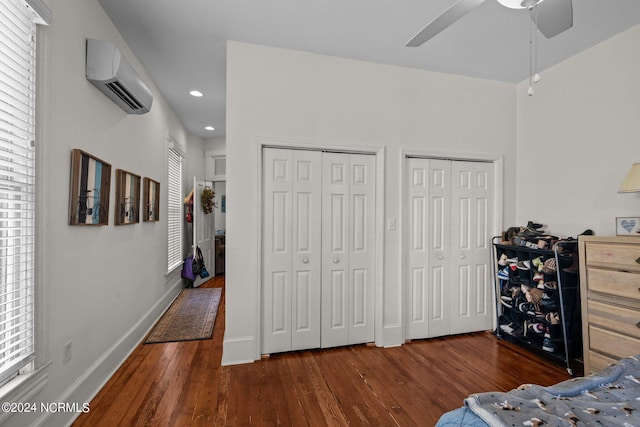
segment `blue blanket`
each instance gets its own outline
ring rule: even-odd
[[[607,426],[640,427],[640,356],[623,359],[599,372],[586,377],[573,379],[549,387],[527,384],[507,393],[497,392],[474,394],[465,399],[465,407],[442,417],[436,427],[470,427],[489,426],[493,427],[522,426]]]

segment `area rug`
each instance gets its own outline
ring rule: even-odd
[[[163,315],[147,338],[145,344],[209,339],[212,335],[218,308],[222,293],[222,288],[194,288],[192,289],[183,289],[168,309]]]

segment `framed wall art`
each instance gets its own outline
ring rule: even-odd
[[[140,176],[121,169],[116,169],[115,210],[114,208],[115,225],[120,225],[135,224],[139,222],[140,208],[140,188],[141,178]]]
[[[71,153],[71,165],[69,211],[69,225],[108,225],[109,200],[110,194],[111,165],[96,157],[79,149],[73,149]]]
[[[616,217],[616,234],[620,236],[640,236],[640,217]]]
[[[152,179],[145,177],[143,180],[143,221],[148,222],[152,222],[159,221],[160,191],[160,183]]]

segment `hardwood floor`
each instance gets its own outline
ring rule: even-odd
[[[569,378],[564,368],[550,363],[508,342],[500,341],[490,333],[478,333],[415,341],[396,348],[383,349],[365,345],[278,354],[251,364],[220,367],[225,316],[223,295],[212,339],[177,343],[139,345],[90,404],[90,412],[79,417],[73,426],[243,426],[247,425],[268,426],[431,426],[445,412],[461,406],[463,399],[472,393],[495,390],[507,391],[523,383],[552,384]],[[204,287],[224,287],[224,277],[216,277],[206,283]]]

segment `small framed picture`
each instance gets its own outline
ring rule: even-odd
[[[69,212],[69,225],[108,225],[109,198],[111,173],[111,165],[100,159],[79,149],[73,149],[71,153],[71,166]]]
[[[640,217],[616,217],[616,235],[623,236],[640,236]]]
[[[145,177],[143,180],[143,221],[148,222],[155,222],[159,221],[159,210],[160,188],[160,183],[152,179]]]
[[[115,219],[115,225],[135,224],[139,222],[140,188],[141,179],[139,175],[134,174],[121,169],[116,169],[116,204],[114,213]]]

